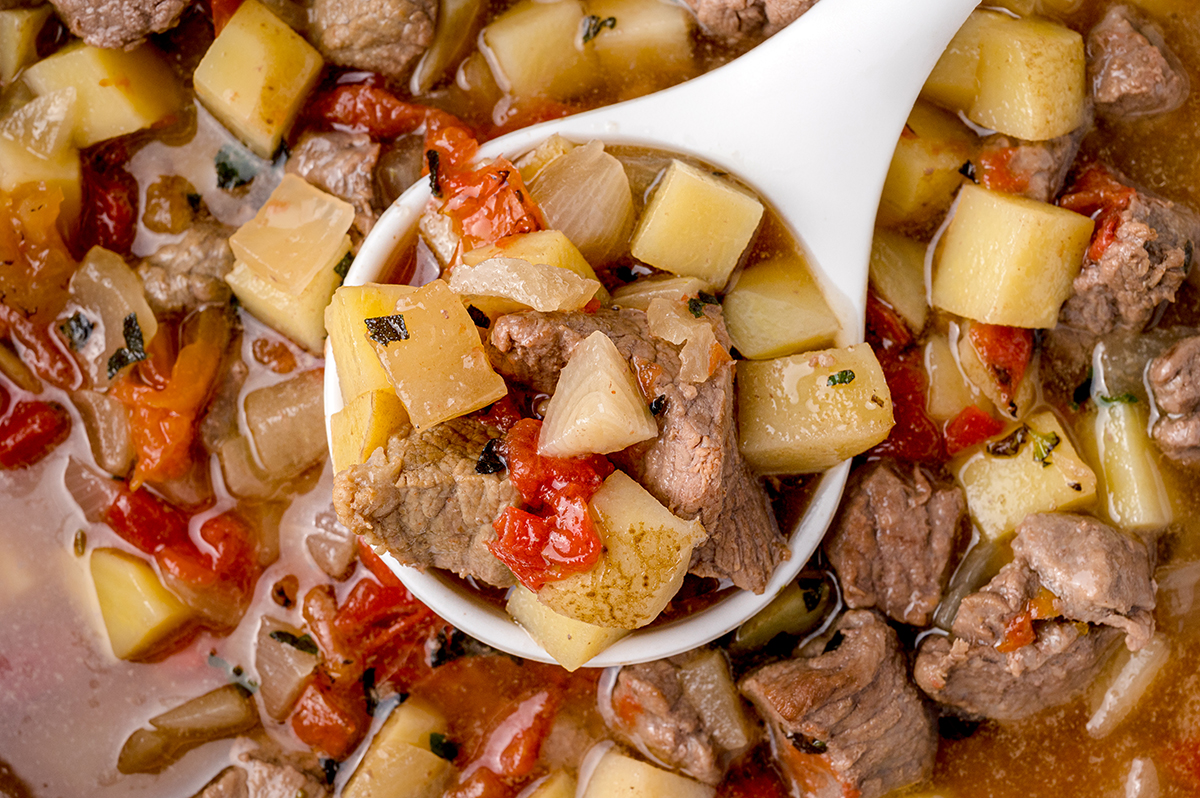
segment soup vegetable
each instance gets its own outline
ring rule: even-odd
[[[865,355],[878,365],[896,422],[857,462],[842,508],[820,552],[763,613],[713,645],[667,660],[602,671],[517,661],[466,637],[421,605],[337,517],[362,527],[363,478],[376,478],[381,509],[399,485],[444,478],[455,445],[466,453],[450,478],[507,489],[518,537],[548,520],[519,492],[522,468],[563,469],[570,489],[542,499],[608,524],[602,493],[615,486],[617,511],[652,509],[702,548],[713,524],[655,489],[647,458],[621,460],[629,444],[650,448],[687,397],[720,386],[743,424],[756,413],[745,392],[781,361],[826,369],[826,391],[861,388],[866,369],[822,362],[838,335],[812,306],[781,316],[773,302],[819,300],[790,240],[766,210],[723,273],[689,274],[675,261],[693,236],[666,239],[667,261],[636,247],[647,216],[681,174],[757,201],[701,163],[585,142],[551,141],[519,163],[471,165],[475,142],[515,126],[652,90],[718,65],[793,19],[811,3],[680,7],[652,2],[268,4],[250,0],[119,13],[68,4],[0,8],[0,485],[10,517],[0,528],[0,795],[575,795],[1078,795],[1190,796],[1200,788],[1195,662],[1197,323],[1195,186],[1200,13],[1178,0],[1012,0],[975,12],[937,66],[900,139],[884,191],[872,259]],[[380,209],[423,174],[440,196],[423,224],[423,246],[395,264],[392,284],[334,292]],[[454,396],[418,370],[421,309],[463,316],[471,345],[450,364],[471,369],[476,407],[444,407]],[[743,432],[727,454],[785,530],[805,495],[797,474],[829,465],[782,463]],[[328,458],[320,395],[326,326],[351,396]],[[546,591],[570,557],[528,562],[519,546],[495,561]],[[628,213],[590,239],[568,223],[611,208],[622,178],[630,187]],[[615,424],[578,409],[597,383],[628,388]],[[680,378],[638,368],[630,340],[670,356]],[[579,614],[608,633],[634,624],[596,617],[612,600]],[[515,615],[545,607],[528,588],[514,593]],[[338,356],[339,338],[362,347],[356,373]],[[745,567],[713,575],[754,590]],[[686,613],[698,582],[671,605]]]

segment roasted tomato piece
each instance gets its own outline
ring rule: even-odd
[[[11,470],[28,466],[41,460],[68,437],[71,426],[70,416],[63,406],[56,403],[33,400],[18,402],[0,422],[0,468]],[[4,398],[7,403],[6,392]]]

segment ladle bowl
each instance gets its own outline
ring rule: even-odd
[[[978,0],[822,0],[798,20],[742,57],[699,78],[648,96],[526,128],[486,143],[479,151],[483,160],[503,155],[513,160],[556,132],[571,140],[642,146],[694,156],[737,177],[770,205],[806,250],[828,299],[843,321],[844,343],[862,340],[868,265],[875,213],[894,146],[926,76]],[[762,595],[741,590],[688,617],[633,632],[587,663],[597,667],[648,661],[695,648],[731,630],[763,608],[802,568],[823,537],[838,506],[849,469],[847,461],[823,474],[799,523],[788,533],[791,557],[779,567]],[[387,554],[383,558],[417,597],[448,621],[479,640],[520,657],[547,662],[554,661],[503,610],[442,573],[403,566]],[[357,286],[380,279],[406,248],[415,245],[418,220],[431,198],[426,179],[412,186],[383,214],[361,248],[344,283]],[[324,407],[328,416],[343,407],[335,363],[327,357]]]

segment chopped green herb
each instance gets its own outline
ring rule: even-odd
[[[198,212],[200,209],[200,205],[202,198],[199,193],[192,192],[187,194],[186,195],[186,199],[193,212]]]
[[[497,451],[500,443],[500,439],[490,439],[485,445],[480,456],[477,461],[475,471],[480,474],[493,474],[502,471],[506,468],[506,464],[501,454]]]
[[[486,313],[482,311],[474,305],[468,305],[467,310],[469,315],[476,326],[483,329],[490,328],[490,320]]]
[[[73,544],[73,548],[75,555],[81,557],[86,553],[87,543],[87,534],[85,530],[80,527],[75,534]]]
[[[702,291],[698,291],[698,299],[705,304],[720,305],[720,300],[715,295]]]
[[[1130,391],[1120,395],[1112,396],[1103,395],[1099,397],[1101,401],[1107,404],[1136,404],[1139,398]]]
[[[653,415],[657,416],[666,410],[667,399],[665,394],[660,394],[652,401],[649,407]]]
[[[319,654],[318,646],[310,635],[306,634],[298,636],[285,630],[274,630],[268,636],[273,640],[288,645],[306,654],[315,655]]]
[[[448,761],[452,761],[458,756],[458,746],[443,734],[436,732],[430,733],[430,750],[436,755]]]
[[[428,149],[426,152],[426,160],[428,165],[429,175],[429,181],[432,194],[435,198],[442,198],[442,191],[440,183],[439,164],[439,152],[433,149]]]
[[[591,41],[605,28],[613,29],[617,23],[616,18],[611,16],[603,19],[595,15],[589,15],[582,21],[582,42],[586,44]]]
[[[1041,463],[1043,467],[1048,467],[1052,464],[1049,459],[1050,453],[1057,447],[1061,440],[1057,434],[1052,432],[1044,434],[1030,430],[1029,435],[1033,448],[1032,452],[1034,460]]]
[[[688,309],[695,318],[701,318],[704,314],[704,304],[699,298],[688,298]]]
[[[251,182],[256,175],[256,170],[253,164],[245,154],[237,147],[233,145],[225,145],[217,154],[215,158],[215,166],[217,178],[217,185],[222,189],[228,191],[238,188]]]
[[[1061,441],[1056,433],[1040,433],[1033,430],[1026,425],[1022,425],[1004,438],[992,442],[987,445],[986,449],[989,454],[999,457],[1012,457],[1018,454],[1020,450],[1027,442],[1031,443],[1033,459],[1047,468],[1050,464],[1049,455]]]
[[[347,252],[334,268],[335,273],[343,280],[345,279],[353,263],[354,259],[353,254]]]
[[[846,369],[830,375],[827,380],[827,386],[833,386],[849,384],[854,381],[856,375],[853,370]]]
[[[389,316],[370,318],[364,320],[368,331],[368,337],[375,342],[385,345],[402,340],[408,340],[410,336],[402,314],[396,314]]]
[[[107,375],[110,380],[122,369],[129,365],[146,359],[147,355],[144,348],[144,341],[136,313],[132,312],[123,319],[123,335],[125,342],[125,346],[117,349],[110,357],[107,363]]]
[[[799,751],[803,753],[820,755],[827,751],[827,744],[823,741],[800,734],[789,735],[789,739],[793,746]]]
[[[68,319],[61,324],[60,329],[72,349],[77,352],[85,345],[96,325],[81,312],[77,311]]]

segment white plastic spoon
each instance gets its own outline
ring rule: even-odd
[[[520,156],[554,133],[582,142],[597,138],[606,143],[638,145],[692,155],[738,177],[776,210],[818,266],[826,296],[841,315],[850,340],[862,340],[868,263],[876,209],[894,146],[927,74],[978,0],[822,0],[797,21],[744,56],[704,76],[653,95],[527,128],[486,143],[480,157]],[[652,660],[695,648],[729,631],[764,607],[801,569],[820,542],[838,505],[850,465],[847,461],[824,474],[800,522],[790,533],[791,558],[780,566],[762,595],[741,591],[681,620],[633,632],[587,664],[598,667]],[[553,661],[504,611],[437,572],[401,566],[388,555],[384,558],[414,594],[449,622],[485,643],[527,659]],[[382,215],[355,260],[344,284],[358,285],[375,280],[415,238],[417,222],[431,197],[427,180],[412,186]],[[343,407],[332,357],[326,363],[325,405],[327,416]]]

